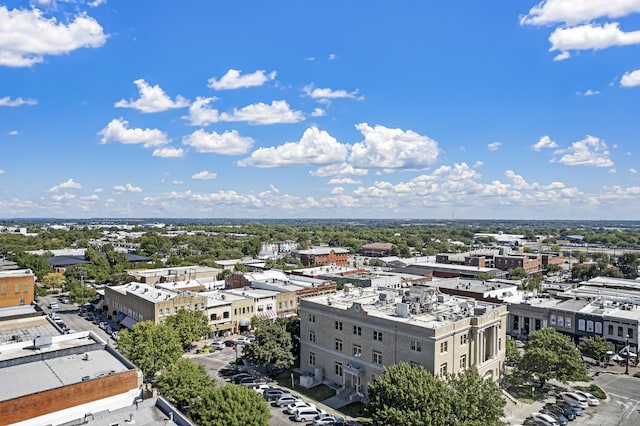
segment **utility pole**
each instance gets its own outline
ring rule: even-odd
[[[629,373],[629,360],[630,356],[629,343],[629,335],[627,334],[625,338],[626,361],[625,364],[625,374],[628,375]]]

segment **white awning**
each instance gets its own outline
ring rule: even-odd
[[[278,315],[275,311],[269,310],[267,311],[257,312],[256,315],[259,318],[263,318],[274,319],[278,317]]]

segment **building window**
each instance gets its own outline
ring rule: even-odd
[[[421,342],[417,340],[411,340],[411,350],[414,351],[421,352]]]
[[[174,313],[177,314],[178,312],[178,307],[174,307]]]
[[[335,362],[334,367],[335,365],[335,374],[338,376],[343,376],[343,364],[340,362]]]
[[[633,337],[633,328],[628,328],[628,330],[627,335],[629,339],[632,339]]]
[[[278,307],[279,310],[282,310],[283,308],[283,303],[281,302],[279,302]]]
[[[360,326],[353,326],[353,333],[356,335],[360,335],[362,334],[362,330]]]
[[[440,343],[440,353],[446,353],[448,350],[448,342],[446,341]]]
[[[373,339],[377,341],[382,341],[382,332],[380,331],[375,331],[374,329],[373,335]]]
[[[227,319],[230,318],[230,313],[229,311],[225,311],[224,313],[223,311],[223,319]]]
[[[581,331],[585,331],[586,327],[585,326],[586,323],[584,319],[579,319],[578,322],[578,330]],[[593,322],[592,323],[593,325]]]
[[[360,345],[353,345],[353,356],[359,358],[362,356],[362,349]]]
[[[161,318],[163,315],[163,310],[161,307],[158,311],[158,314]]]
[[[444,363],[440,365],[440,367],[439,372],[441,376],[445,376],[447,373],[447,363]]]
[[[502,349],[502,339],[500,338],[498,338],[498,351],[501,351]]]
[[[557,319],[557,326],[560,327],[564,327],[564,317],[560,316],[558,316]]]
[[[338,351],[342,352],[343,347],[343,343],[342,340],[338,339],[336,339],[335,342],[335,350]]]
[[[556,316],[554,315],[550,315],[550,324],[552,325],[556,325]]]
[[[373,362],[377,364],[382,364],[382,353],[377,351],[373,351]]]
[[[342,331],[343,327],[343,325],[342,321],[335,321],[335,329],[338,330]]]
[[[316,336],[315,331],[309,331],[309,341],[311,342],[315,342],[316,340]]]
[[[570,328],[571,328],[571,318],[569,317],[565,317],[565,327]]]
[[[623,329],[620,325],[619,327],[618,325],[617,330],[618,337],[623,337]]]
[[[614,333],[613,329],[613,325],[608,325],[608,333],[609,335],[613,335]]]
[[[595,324],[594,322],[595,328],[595,333],[600,334],[602,334],[602,323],[600,322],[596,322]],[[589,321],[587,324],[587,331],[593,331],[593,326],[591,330],[589,330]]]
[[[310,352],[309,355],[309,364],[311,365],[315,365],[316,363],[316,356],[314,352]]]
[[[311,322],[315,323],[315,314],[309,314],[309,322]]]
[[[18,283],[17,282],[14,286],[14,293],[19,293],[20,291],[20,284]]]
[[[28,283],[25,283],[23,286],[23,291],[24,293],[28,293],[30,287]]]
[[[0,285],[0,294],[6,294],[6,286],[7,285],[4,284]]]
[[[462,354],[460,358],[460,364],[459,362],[460,368],[461,369],[465,369],[467,366],[467,356],[466,354]]]
[[[238,312],[237,308],[234,308],[234,315],[237,315],[238,314],[237,310]]]
[[[468,337],[466,333],[460,336],[460,345],[464,345],[467,344]]]

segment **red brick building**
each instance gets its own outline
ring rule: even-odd
[[[31,270],[25,269],[20,270],[0,271],[0,307],[7,307],[25,305],[31,304],[34,299],[35,276]]]
[[[349,251],[341,248],[315,248],[307,250],[301,250],[297,252],[301,262],[305,266],[309,267],[316,266],[324,266],[329,265],[344,266],[348,265],[348,257]]]

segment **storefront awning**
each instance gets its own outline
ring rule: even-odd
[[[239,326],[246,327],[251,325],[251,323],[250,319],[246,318],[243,318],[239,320]]]
[[[259,318],[263,318],[274,319],[278,317],[277,313],[275,311],[269,310],[267,311],[257,312],[256,315]]]
[[[132,329],[133,327],[138,321],[133,318],[129,316],[125,316],[125,318],[121,321],[121,325],[129,329]]]

